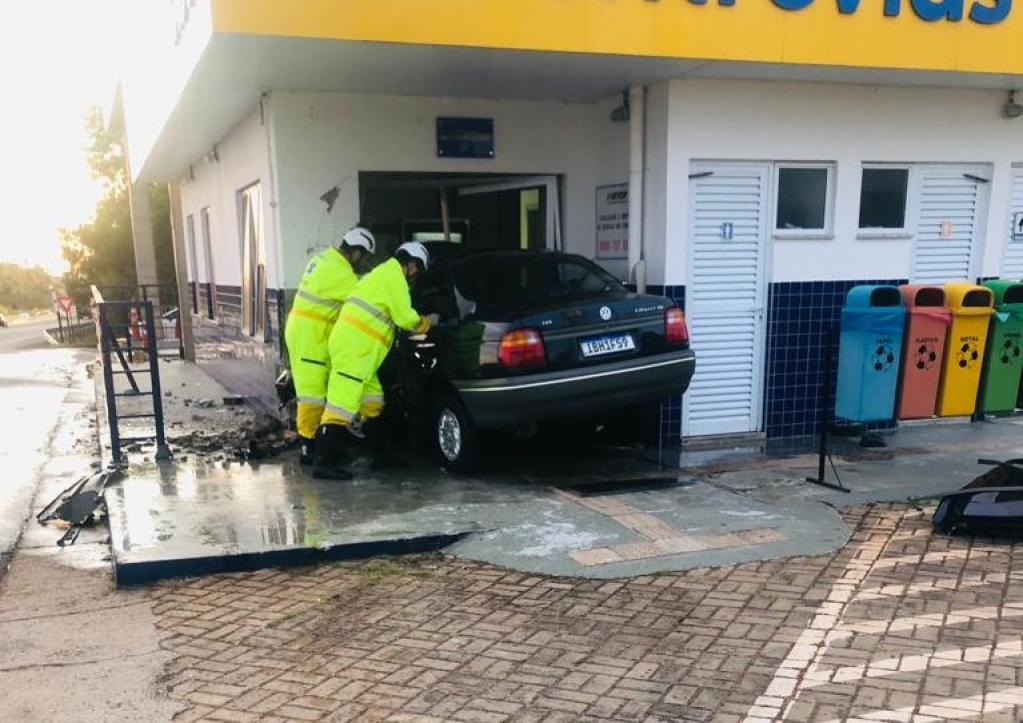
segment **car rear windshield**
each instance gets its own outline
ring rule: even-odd
[[[620,282],[599,266],[581,257],[549,256],[502,256],[468,259],[450,271],[452,280],[462,295],[484,307],[495,310],[512,310],[545,304],[551,301],[626,291]]]

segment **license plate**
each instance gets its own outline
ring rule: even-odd
[[[634,350],[635,346],[633,339],[630,334],[621,334],[598,337],[582,340],[580,342],[583,357],[590,357],[614,353],[623,351]]]

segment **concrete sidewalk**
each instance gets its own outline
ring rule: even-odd
[[[217,403],[219,388],[180,362],[165,375],[172,426],[173,463],[156,465],[143,445],[132,453],[131,476],[110,492],[125,499],[151,500],[147,489],[181,501],[177,513],[163,517],[141,504],[113,534],[158,542],[170,533],[197,540],[226,560],[249,542],[239,532],[260,530],[262,549],[312,548],[325,554],[316,564],[175,579],[126,590],[113,588],[104,529],[88,529],[70,549],[53,545],[62,531],[35,525],[27,531],[0,600],[0,707],[11,720],[197,721],[450,723],[801,722],[877,721],[1019,723],[1023,701],[1023,545],[1006,541],[940,536],[931,530],[927,489],[954,488],[977,474],[976,456],[1021,457],[1019,421],[909,427],[890,438],[889,448],[835,461],[850,495],[804,483],[818,461],[811,455],[689,454],[666,485],[667,471],[638,456],[608,453],[583,466],[575,456],[529,461],[513,448],[495,463],[503,472],[472,480],[441,478],[464,495],[441,506],[416,471],[347,488],[334,518],[344,534],[380,535],[418,519],[473,521],[485,511],[508,507],[504,528],[474,532],[444,552],[326,563],[327,553],[345,540],[316,541],[292,514],[321,508],[293,493],[303,486],[291,452],[270,460],[237,460],[263,422],[249,412]],[[93,410],[76,389],[60,424],[39,504],[95,463],[91,447],[81,448]],[[591,531],[647,537],[643,548],[603,547],[614,554],[636,550],[636,560],[574,559],[600,541],[578,537]],[[390,489],[390,508],[377,507],[371,526],[359,528],[356,487]],[[520,571],[547,558],[591,571],[577,577]],[[269,490],[275,490],[273,527],[242,513]],[[825,520],[837,519],[828,552],[799,553],[822,543],[807,537]],[[543,506],[562,505],[579,519],[514,517]],[[665,550],[666,539],[707,544],[707,549]],[[752,537],[766,527],[783,531],[785,541]],[[680,565],[682,569],[640,575],[641,566]],[[749,558],[728,565],[709,562],[729,553]],[[619,566],[621,577],[599,580],[603,566]],[[510,491],[504,499],[495,496],[495,477]],[[903,501],[854,504],[863,497]],[[509,563],[482,562],[485,553]]]
[[[835,552],[850,539],[851,529],[842,519],[838,507],[860,503],[924,499],[958,488],[980,473],[977,457],[1023,457],[1023,420],[1016,418],[973,424],[963,421],[905,427],[888,438],[888,448],[865,450],[837,440],[835,466],[849,494],[806,482],[817,473],[818,456],[808,453],[740,453],[714,456],[685,454],[679,464],[659,464],[634,450],[599,450],[545,457],[528,444],[495,449],[488,473],[474,476],[451,475],[421,455],[408,469],[376,474],[357,462],[357,478],[350,482],[316,481],[297,465],[296,450],[261,459],[244,459],[251,438],[266,423],[245,407],[224,405],[227,393],[192,363],[161,362],[172,462],[156,463],[142,444],[133,449],[127,477],[107,490],[116,580],[121,584],[147,583],[158,579],[446,548],[449,554],[530,573],[606,579]]]

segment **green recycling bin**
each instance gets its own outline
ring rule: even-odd
[[[1020,390],[1021,375],[1023,368],[1023,351],[1020,346],[1023,341],[1023,284],[1006,280],[992,280],[982,284],[994,293],[994,311],[986,353],[984,380],[981,392],[982,410],[987,413],[1011,412],[1015,410]]]

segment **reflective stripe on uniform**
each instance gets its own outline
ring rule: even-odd
[[[363,396],[361,402],[362,404],[377,403],[384,404],[384,396],[382,395],[372,394],[374,395],[367,395]]]
[[[293,307],[290,311],[290,314],[318,321],[329,325],[334,323],[334,319],[327,315],[311,311],[306,309]]]
[[[295,294],[296,298],[300,298],[309,302],[325,306],[331,309],[340,309],[344,303],[342,302],[323,298],[306,291],[300,289]]]
[[[374,329],[364,322],[349,316],[342,316],[337,323],[348,323],[376,340],[385,347],[390,348],[393,340],[386,337],[385,335]]]
[[[325,406],[326,409],[341,418],[346,422],[351,422],[354,418],[357,412],[349,411],[328,402]]]
[[[362,309],[377,319],[386,324],[389,328],[394,327],[394,323],[390,317],[385,312],[381,311],[372,305],[358,298],[348,298],[348,303],[356,306]]]
[[[326,398],[322,396],[297,396],[296,399],[299,402],[315,405],[324,405]]]

